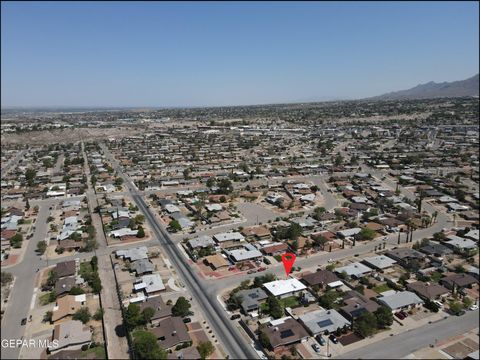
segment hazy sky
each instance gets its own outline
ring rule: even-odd
[[[198,3],[111,2],[107,3],[1,2],[1,107],[16,106],[194,106],[250,104],[338,99],[367,97],[415,86],[419,83],[462,80],[479,72],[479,4],[475,2],[377,2],[233,3],[212,2]]]

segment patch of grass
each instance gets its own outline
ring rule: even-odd
[[[436,271],[435,271],[430,274],[430,276],[431,280],[438,283],[441,278],[442,278],[442,274],[440,272]]]
[[[46,305],[50,303],[55,302],[56,298],[51,295],[51,293],[48,293],[41,295],[39,298],[40,305]]]
[[[280,299],[280,302],[284,308],[288,307],[292,308],[297,307],[300,305],[298,300],[295,296],[291,296],[286,298]]]
[[[87,357],[88,355],[89,354],[94,353],[96,359],[106,359],[105,349],[103,345],[99,345],[92,348],[87,349],[86,351],[82,351],[81,356],[83,358]]]
[[[391,289],[388,284],[385,283],[385,284],[380,285],[373,288],[371,289],[380,294],[381,293],[386,291],[391,290]]]

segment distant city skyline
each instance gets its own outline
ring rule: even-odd
[[[1,108],[14,107],[184,107],[269,104],[279,103],[358,99],[410,88],[422,83],[463,80],[479,73],[479,3],[474,1],[454,2],[236,2],[163,2],[17,2],[3,1],[1,5]]]

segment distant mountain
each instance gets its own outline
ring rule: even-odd
[[[390,100],[413,99],[422,99],[435,98],[452,97],[479,96],[479,74],[478,74],[470,78],[464,80],[451,82],[436,83],[432,81],[425,84],[421,84],[407,90],[392,92],[378,96],[367,98],[370,100]]]

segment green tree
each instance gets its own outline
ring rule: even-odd
[[[78,310],[74,314],[72,317],[73,320],[78,320],[85,324],[91,319],[91,315],[89,310],[87,307],[83,307]]]
[[[451,313],[455,314],[455,315],[461,312],[462,310],[462,304],[456,301],[451,301],[449,306]]]
[[[138,330],[133,333],[133,346],[134,352],[137,358],[142,359],[167,359],[167,352],[159,347],[156,336],[152,333],[147,331],[142,330]]]
[[[56,272],[52,270],[48,272],[47,285],[50,286],[54,286],[57,280],[58,280],[58,276]]]
[[[48,311],[44,314],[43,321],[44,322],[51,323],[52,321],[53,313],[52,311]]]
[[[15,248],[21,248],[23,240],[23,236],[22,234],[17,232],[10,240],[10,244]]]
[[[376,316],[368,312],[364,312],[354,321],[353,328],[354,332],[358,334],[363,337],[367,337],[372,335],[375,333],[377,326],[377,320]]]
[[[124,320],[126,328],[130,331],[134,329],[137,326],[142,323],[142,318],[140,308],[140,306],[136,304],[130,303],[124,313]]]
[[[98,308],[94,314],[93,317],[94,320],[101,321],[102,319],[104,314],[104,310],[102,308]]]
[[[358,237],[359,240],[372,240],[375,236],[375,231],[369,228],[365,228],[362,228],[357,237]]]
[[[268,349],[271,347],[270,341],[269,338],[266,333],[262,330],[261,330],[259,334],[259,341],[263,348]]]
[[[270,296],[267,300],[270,315],[276,319],[281,318],[284,314],[284,310],[280,302],[276,297],[272,296]]]
[[[180,231],[181,229],[181,227],[179,223],[176,219],[175,219],[171,221],[169,225],[171,229],[175,232]]]
[[[203,341],[198,344],[197,349],[201,357],[201,359],[205,359],[215,351],[215,347],[213,345],[210,341]]]
[[[43,254],[44,254],[47,248],[47,244],[46,241],[42,240],[37,243],[37,252],[42,255]]]
[[[393,315],[391,311],[388,307],[382,306],[381,305],[374,313],[374,314],[376,318],[378,327],[382,328],[386,328],[392,325],[393,323]]]
[[[172,314],[175,316],[182,316],[180,317],[186,316],[190,313],[190,309],[191,305],[187,299],[182,296],[177,299],[177,300],[175,304],[172,308]]]
[[[473,305],[473,303],[474,303],[472,299],[466,296],[465,296],[462,301],[464,308],[468,309],[469,307]]]
[[[143,320],[143,323],[146,324],[150,323],[151,320],[155,313],[155,309],[154,309],[151,307],[147,307],[141,312],[141,316]]]
[[[29,187],[33,186],[36,177],[37,171],[31,168],[28,168],[25,173],[25,178]]]
[[[85,291],[81,288],[77,286],[75,286],[71,288],[69,292],[70,295],[80,295],[85,293]]]
[[[138,229],[136,237],[138,238],[142,238],[145,237],[145,232],[142,226],[139,226]]]

